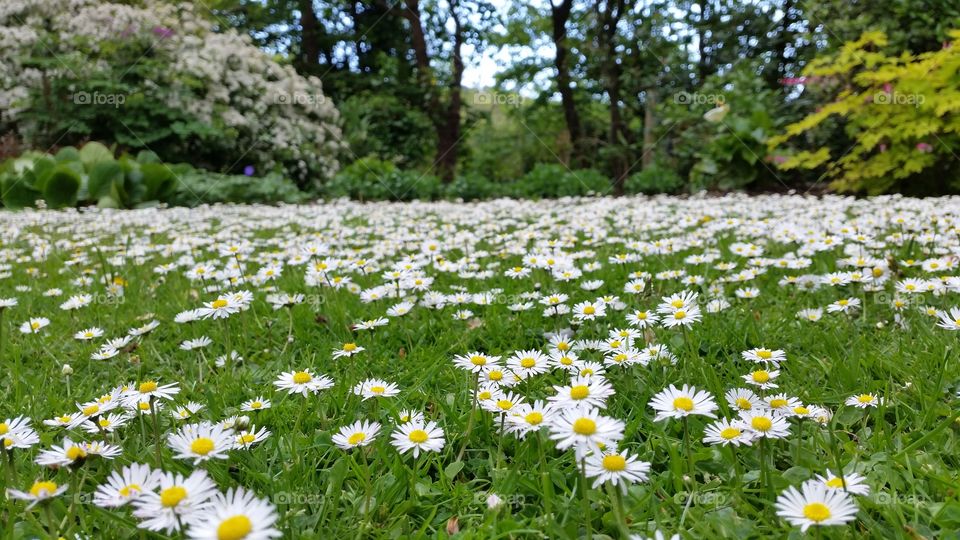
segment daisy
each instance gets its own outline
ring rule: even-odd
[[[742,411],[739,418],[735,423],[736,426],[749,431],[754,438],[764,438],[777,439],[786,437],[790,432],[790,425],[785,417],[776,415],[771,412],[762,410]]]
[[[822,309],[817,308],[815,309],[804,309],[797,312],[797,316],[799,319],[814,322],[821,320],[823,313]]]
[[[368,379],[355,385],[353,391],[355,395],[361,396],[363,400],[380,397],[391,397],[397,395],[400,391],[397,385],[380,379]]]
[[[858,473],[844,473],[842,477],[834,474],[828,470],[826,475],[817,475],[816,480],[820,482],[829,489],[841,490],[854,495],[869,495],[871,488],[866,482],[866,478]]]
[[[61,494],[67,490],[67,485],[59,486],[54,482],[38,480],[33,483],[30,489],[26,492],[10,489],[6,491],[8,497],[21,500],[30,501],[26,509],[32,508],[36,504],[57,496]]]
[[[663,315],[660,321],[661,325],[667,328],[671,328],[677,326],[690,326],[702,319],[702,315],[700,310],[697,306],[693,306],[685,309],[679,309]]]
[[[541,352],[537,350],[522,350],[517,352],[507,360],[507,365],[511,370],[522,378],[525,378],[545,372],[548,368],[548,358]]]
[[[204,303],[204,307],[196,309],[199,317],[205,319],[209,318],[218,319],[224,319],[240,311],[242,307],[231,298],[222,296],[210,302]]]
[[[226,459],[228,451],[234,447],[234,437],[220,425],[207,422],[202,422],[197,424],[189,424],[184,426],[178,431],[168,435],[168,444],[175,453],[174,457],[180,459],[192,459],[195,465],[211,459]]]
[[[667,388],[663,390],[654,396],[649,403],[650,407],[657,411],[654,421],[658,421],[670,418],[681,418],[691,415],[703,415],[711,418],[715,418],[714,412],[717,408],[717,404],[711,395],[707,392],[684,384],[680,390],[673,385]]]
[[[347,342],[342,345],[339,349],[334,349],[332,355],[334,359],[345,357],[349,357],[354,355],[365,350],[363,346],[359,346],[355,343]]]
[[[251,400],[245,401],[241,406],[241,411],[247,412],[256,411],[267,409],[271,408],[272,405],[270,401],[265,399],[262,397],[258,397]]]
[[[34,334],[38,333],[50,323],[49,319],[42,317],[31,318],[20,326],[19,329],[21,333],[28,334],[32,333]]]
[[[725,395],[725,399],[730,406],[740,411],[748,411],[753,409],[766,407],[766,403],[761,400],[752,390],[741,388],[736,388],[728,391]]]
[[[858,510],[851,497],[844,490],[830,489],[817,481],[808,481],[801,486],[801,490],[791,487],[779,495],[775,504],[778,516],[784,519],[794,526],[800,526],[802,533],[812,526],[840,525],[854,520]]]
[[[181,350],[188,351],[207,347],[213,343],[212,339],[206,336],[202,336],[200,337],[186,340],[181,343],[179,347]]]
[[[202,510],[192,517],[186,537],[193,540],[265,540],[282,537],[281,531],[274,526],[278,518],[275,507],[265,499],[259,499],[252,493],[241,487],[236,489],[230,488],[225,494],[215,493]]]
[[[355,323],[353,328],[356,330],[370,330],[379,327],[387,325],[390,320],[384,317],[380,317],[375,319],[371,319]]]
[[[256,426],[252,426],[248,429],[242,429],[236,432],[234,439],[234,446],[239,449],[248,449],[264,441],[270,436],[271,432],[262,426],[258,431]]]
[[[741,377],[747,382],[747,383],[758,387],[763,390],[777,388],[778,386],[772,381],[779,376],[779,370],[771,370],[759,369]]]
[[[786,353],[782,350],[774,350],[763,348],[756,348],[744,351],[741,354],[744,359],[750,361],[767,364],[772,364],[776,367],[781,362],[786,361]]]
[[[587,457],[584,467],[586,476],[594,479],[593,488],[597,488],[604,483],[609,483],[615,486],[620,485],[623,492],[625,492],[629,484],[646,481],[651,466],[649,462],[639,461],[637,457],[625,452],[594,452]]]
[[[322,390],[332,387],[334,384],[333,380],[323,375],[315,376],[308,369],[301,371],[296,371],[284,372],[274,381],[274,385],[278,388],[287,390],[289,394],[300,394],[305,397],[310,393],[317,393]]]
[[[523,398],[520,396],[511,392],[500,392],[495,398],[483,402],[483,408],[493,413],[506,414],[510,414],[519,405],[523,402]]]
[[[542,401],[537,401],[532,404],[526,403],[520,403],[511,410],[511,414],[507,415],[505,429],[506,432],[515,434],[521,439],[525,438],[527,434],[537,431],[544,427],[548,426],[555,415],[555,410],[553,406]]]
[[[135,500],[146,492],[155,490],[159,485],[159,475],[147,465],[135,463],[124,467],[119,471],[112,472],[104,484],[100,485],[94,494],[94,504],[101,507],[109,508],[123,506]]]
[[[646,328],[655,324],[659,321],[659,317],[656,314],[646,310],[638,310],[626,316],[626,319],[629,324],[637,328]]]
[[[603,303],[599,303],[584,301],[573,306],[574,318],[579,321],[590,320],[605,316],[606,305]]]
[[[357,447],[367,446],[373,442],[381,429],[381,425],[376,422],[357,421],[350,425],[344,426],[340,428],[337,434],[333,435],[332,440],[336,446],[344,450],[348,450]]]
[[[153,380],[148,380],[141,383],[134,388],[128,389],[124,395],[124,401],[128,402],[137,402],[150,399],[159,400],[170,400],[181,391],[177,383],[172,383],[161,385]]]
[[[421,452],[438,452],[445,446],[444,431],[434,421],[426,422],[414,420],[397,426],[392,435],[392,444],[402,454],[412,450],[413,457],[417,458]]]
[[[802,402],[797,398],[789,396],[783,393],[765,397],[764,401],[769,409],[776,414],[785,415],[791,415],[793,409],[802,405]]]
[[[189,419],[198,412],[203,409],[204,405],[194,402],[188,402],[187,404],[176,408],[171,414],[176,420],[185,420]]]
[[[849,314],[857,310],[861,306],[861,302],[858,298],[852,297],[850,298],[838,300],[832,303],[827,306],[827,312],[834,313],[840,312]]]
[[[735,423],[725,419],[722,419],[712,423],[706,427],[703,442],[707,444],[731,445],[738,446],[742,444],[746,445],[750,445],[752,441],[752,432],[744,429]]]
[[[497,365],[501,357],[497,356],[491,356],[478,352],[474,352],[464,355],[458,355],[454,357],[454,364],[461,369],[476,373]]]
[[[93,327],[80,331],[73,335],[74,339],[82,341],[88,341],[100,337],[104,336],[104,330],[98,327]]]
[[[35,461],[38,465],[56,468],[77,465],[83,462],[88,457],[87,445],[82,442],[74,442],[69,437],[65,437],[61,446],[54,445],[50,449],[42,451],[36,458]]]
[[[577,376],[571,380],[570,384],[566,386],[554,386],[555,394],[547,399],[560,408],[567,408],[584,406],[600,408],[606,408],[606,399],[615,394],[612,385],[601,377],[585,377]]]
[[[158,532],[162,531],[169,535],[181,529],[183,523],[189,522],[195,517],[198,510],[202,510],[217,492],[217,486],[204,470],[199,469],[192,472],[188,477],[168,472],[158,473],[158,491],[146,491],[133,502],[134,508],[133,515],[141,520],[138,527]]]
[[[873,394],[865,393],[848,397],[845,401],[845,405],[860,408],[876,407],[884,402],[882,399]]]
[[[619,440],[623,438],[625,425],[622,421],[600,415],[599,409],[587,407],[577,407],[559,411],[549,426],[551,439],[555,441],[557,448],[563,450],[573,446],[577,460],[584,458],[591,451],[596,452],[602,447],[614,447]]]
[[[949,310],[949,313],[944,311],[937,311],[937,317],[939,318],[938,327],[953,331],[960,330],[960,308],[954,307]]]

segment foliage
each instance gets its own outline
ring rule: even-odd
[[[213,173],[196,169],[186,165],[177,165],[172,167],[177,176],[178,181],[176,189],[169,200],[169,204],[192,207],[201,204],[224,203],[286,203],[290,204],[303,202],[308,199],[308,195],[300,190],[294,182],[278,173],[272,172],[262,177],[250,177],[243,175],[232,175]]]
[[[374,156],[380,159],[394,162],[402,168],[416,167],[428,164],[433,152],[432,124],[428,116],[417,110],[411,108],[395,96],[379,94],[364,94],[350,97],[339,103],[345,129],[344,134],[349,147],[349,154],[359,156]]]
[[[564,165],[545,163],[536,165],[531,171],[516,181],[513,185],[515,195],[523,197],[540,198],[555,198],[559,197],[608,194],[611,189],[611,183],[609,177],[593,169],[571,170]]]
[[[281,170],[305,185],[331,177],[338,167],[337,157],[342,148],[337,111],[323,93],[319,79],[306,78],[254,46],[248,38],[208,20],[188,3],[176,5],[156,0],[129,3],[86,0],[45,0],[5,4],[0,13],[0,40],[5,48],[0,63],[0,130],[16,130],[32,146],[46,148],[55,144],[75,144],[91,139],[116,142],[125,148],[153,150],[166,161],[190,156],[193,164],[229,172],[253,163],[260,170]]]
[[[958,168],[953,150],[960,141],[960,82],[956,79],[960,61],[960,51],[955,46],[919,54],[890,54],[883,51],[888,39],[881,32],[867,32],[860,39],[848,43],[836,54],[823,57],[811,62],[806,71],[807,77],[832,93],[833,99],[801,120],[786,127],[783,134],[770,140],[770,147],[786,153],[778,159],[780,168],[785,170],[822,168],[835,190],[875,194],[921,185],[943,191],[946,183],[955,190],[959,187],[954,181]],[[787,143],[799,139],[800,145],[835,120],[841,122],[853,144],[841,154],[826,147],[787,149]],[[960,39],[960,30],[950,34],[953,39]]]
[[[6,208],[15,209],[31,206],[42,199],[49,208],[71,207],[79,204],[95,204],[105,208],[139,207],[165,201],[171,196],[176,184],[175,175],[169,167],[159,162],[156,155],[148,151],[141,152],[135,157],[125,154],[115,159],[112,151],[99,142],[89,142],[79,150],[72,147],[64,147],[55,154],[27,153],[20,157],[7,160],[0,168],[0,185],[3,191],[3,203]]]
[[[770,183],[776,179],[765,163],[767,138],[778,122],[770,113],[776,109],[777,94],[763,87],[762,81],[757,76],[757,65],[744,64],[727,74],[710,78],[702,88],[695,92],[680,92],[663,105],[663,130],[671,131],[679,141],[673,157],[678,170],[689,178],[690,190],[711,189],[738,189],[759,183]]]
[[[391,162],[372,157],[366,157],[358,160],[343,169],[329,182],[324,187],[324,194],[330,197],[348,197],[363,201],[388,200],[396,201],[429,200],[439,196],[441,189],[440,181],[437,177],[428,173],[420,173],[414,170],[400,170]]]
[[[678,192],[685,184],[684,180],[676,171],[671,168],[656,163],[628,177],[625,184],[625,192],[631,194],[666,194]]]
[[[507,195],[508,185],[503,183],[495,183],[480,174],[474,173],[459,174],[451,183],[445,185],[444,192],[445,197],[452,199],[460,199],[464,201],[471,201],[488,199]]]

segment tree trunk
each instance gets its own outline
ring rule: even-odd
[[[656,124],[655,110],[657,103],[657,93],[655,89],[647,89],[645,102],[643,130],[643,145],[642,166],[645,170],[655,162],[655,148],[656,144],[655,137],[655,130]]]
[[[444,117],[441,120],[437,130],[438,136],[437,156],[435,162],[440,172],[440,176],[444,183],[453,182],[458,158],[458,148],[460,140],[462,99],[461,89],[464,66],[461,55],[461,51],[464,39],[463,28],[457,10],[458,2],[454,0],[450,3],[451,15],[454,25],[452,69],[451,80],[449,86],[449,99]]]
[[[301,34],[300,53],[298,60],[299,65],[298,68],[303,73],[309,73],[314,69],[319,59],[320,52],[319,35],[319,24],[312,0],[300,0],[299,3]]]
[[[559,6],[554,6],[551,0],[552,37],[556,50],[554,64],[557,71],[557,84],[572,149],[573,165],[578,168],[584,161],[582,142],[583,134],[579,114],[575,103],[568,63],[569,51],[566,40],[567,35],[566,26],[572,7],[572,0],[563,0]]]

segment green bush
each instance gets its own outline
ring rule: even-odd
[[[261,177],[253,177],[242,175],[226,175],[195,169],[184,163],[172,167],[179,181],[169,202],[174,205],[191,207],[206,203],[297,203],[306,201],[308,195],[298,189],[294,182],[278,173],[271,173]]]
[[[465,201],[482,200],[506,195],[506,186],[503,184],[497,184],[490,181],[484,176],[476,173],[459,174],[452,182],[446,186],[445,193],[445,197],[453,199],[461,199]]]
[[[537,165],[529,172],[513,184],[513,195],[520,197],[547,198],[555,198],[567,196],[582,196],[594,194],[608,194],[611,189],[611,183],[609,178],[595,170],[587,169],[572,171],[563,165],[542,163]]]
[[[372,157],[367,157],[358,160],[341,170],[325,187],[324,193],[330,197],[347,197],[359,200],[390,200],[394,201],[429,200],[439,197],[443,191],[440,181],[436,176],[411,170],[401,171],[391,162]]]
[[[112,150],[97,142],[89,142],[80,149],[65,146],[54,156],[33,151],[6,161],[0,168],[0,187],[3,191],[2,201],[6,208],[17,209],[32,206],[41,199],[48,206],[54,208],[72,207],[78,204],[96,204],[101,207],[117,208],[122,207],[129,208],[165,202],[172,194],[176,182],[174,174],[168,166],[161,164],[153,152],[140,152],[135,158],[125,154],[115,159]]]
[[[628,177],[625,183],[625,191],[629,194],[637,194],[641,193],[646,194],[677,193],[684,185],[684,180],[676,171],[671,168],[661,166],[657,164],[654,164]]]

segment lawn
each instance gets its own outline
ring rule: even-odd
[[[205,538],[422,537],[503,538],[663,537],[700,538],[955,538],[960,524],[960,467],[957,345],[960,235],[960,199],[872,198],[730,195],[722,197],[599,198],[466,203],[332,203],[291,206],[217,206],[130,210],[0,212],[0,360],[4,367],[0,431],[4,444],[3,537],[133,538]]]

